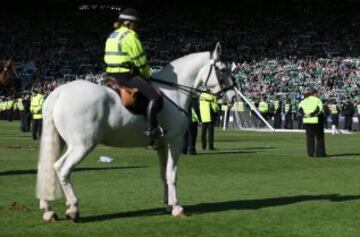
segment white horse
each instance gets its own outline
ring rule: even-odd
[[[141,115],[135,115],[129,112],[122,104],[117,94],[109,88],[84,81],[75,81],[59,87],[52,92],[45,101],[43,108],[43,130],[41,139],[36,191],[37,197],[40,201],[40,209],[44,209],[43,220],[52,221],[57,218],[55,212],[51,209],[50,202],[60,198],[60,185],[65,196],[67,208],[66,217],[76,221],[79,216],[78,200],[69,179],[70,172],[81,160],[99,144],[103,144],[116,147],[127,147],[146,146],[148,142],[144,134],[145,122],[145,117]],[[231,76],[225,64],[220,61],[221,46],[218,42],[213,52],[204,52],[187,55],[172,62],[159,72],[152,75],[154,79],[166,81],[164,83],[154,82],[161,90],[165,98],[162,110],[158,114],[158,122],[167,132],[164,138],[158,141],[158,156],[160,160],[160,168],[161,178],[164,185],[164,201],[173,216],[180,216],[184,214],[183,209],[178,202],[176,192],[176,181],[178,160],[182,143],[182,139],[188,123],[187,109],[190,104],[192,93],[194,93],[200,85],[213,93],[218,93],[222,92],[227,101],[232,102],[235,97],[235,93]],[[64,154],[60,155],[61,148],[65,143],[67,148]]]

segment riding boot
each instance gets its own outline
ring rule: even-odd
[[[154,140],[155,140],[164,136],[164,130],[160,127],[158,125],[156,116],[159,109],[159,100],[150,100],[147,107],[146,116],[147,123],[146,130],[144,134],[149,138],[150,144],[153,144]]]

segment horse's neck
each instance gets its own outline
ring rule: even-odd
[[[153,74],[153,77],[162,80],[183,86],[189,88],[192,92],[198,87],[200,83],[200,79],[198,76],[200,70],[210,59],[210,52],[202,52],[188,55],[172,62],[161,70],[160,72]],[[178,90],[165,86],[160,85],[164,94],[174,100],[178,106],[186,110],[190,104],[191,98],[191,93]]]

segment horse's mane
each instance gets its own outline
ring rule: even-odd
[[[168,74],[174,74],[178,73],[180,69],[184,67],[187,69],[190,67],[193,67],[202,66],[204,62],[202,60],[195,62],[199,65],[194,64],[194,60],[192,59],[199,57],[203,57],[204,60],[208,59],[209,55],[209,52],[200,52],[196,53],[192,53],[176,59],[172,61],[161,69],[161,70],[152,74],[152,77],[157,78],[168,79],[172,80],[171,79]],[[176,67],[177,71],[174,71]]]

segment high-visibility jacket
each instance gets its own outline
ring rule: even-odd
[[[12,110],[14,106],[15,101],[11,99],[12,100],[8,100],[6,103],[6,110]]]
[[[284,109],[285,113],[290,113],[291,111],[291,104],[289,103],[285,103]]]
[[[33,119],[42,119],[42,108],[44,101],[44,95],[43,95],[39,93],[34,96],[31,97],[30,110],[33,115]]]
[[[274,110],[277,112],[280,108],[280,101],[279,100],[275,100],[274,103]]]
[[[221,105],[221,110],[223,111],[227,111],[229,109],[227,105]]]
[[[199,119],[194,109],[192,108],[191,109],[192,122],[194,122],[192,123],[199,122]]]
[[[17,108],[19,111],[23,111],[24,110],[24,106],[22,101],[24,100],[21,98],[20,97],[17,101]]]
[[[130,72],[131,74],[134,66],[137,69],[141,76],[147,79],[150,77],[150,70],[143,47],[140,41],[136,32],[127,27],[123,26],[118,29],[112,32],[106,41],[105,47],[105,51],[104,60],[107,65],[106,72],[109,73],[125,73]]]
[[[4,111],[6,107],[5,102],[0,102],[0,111]]]
[[[211,122],[213,113],[218,111],[219,107],[217,101],[216,96],[212,95],[213,94],[205,93],[205,92],[201,94],[199,100],[199,104],[200,112],[201,122]]]
[[[259,103],[259,107],[258,108],[261,113],[267,113],[269,111],[269,107],[268,103],[264,102],[266,101],[262,101]]]
[[[357,112],[360,117],[360,104],[358,104],[357,107]],[[359,120],[359,122],[360,122],[360,121]]]
[[[332,115],[336,115],[339,113],[338,106],[336,104],[333,104],[329,105],[329,108]]]
[[[234,103],[233,110],[236,111],[240,112],[244,112],[244,102],[242,101],[238,101]]]
[[[303,123],[306,124],[318,124],[319,122],[318,115],[323,112],[323,106],[322,102],[318,97],[314,96],[309,96],[302,100],[299,105],[299,109],[301,108],[303,111],[305,116],[303,118]]]

